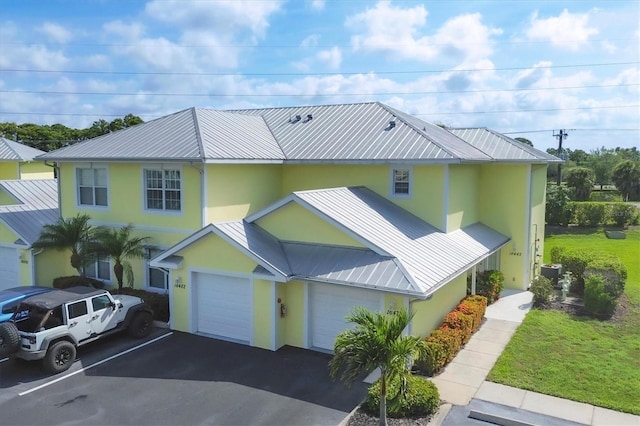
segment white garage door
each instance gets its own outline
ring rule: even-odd
[[[17,249],[13,248],[0,247],[0,291],[7,288],[20,286],[19,275],[19,259]]]
[[[195,312],[196,332],[203,333],[229,340],[237,341],[249,344],[251,340],[252,324],[252,305],[253,301],[251,285],[249,279],[224,276],[212,274],[194,273]]]
[[[341,332],[351,327],[344,318],[351,314],[354,307],[360,306],[373,311],[379,311],[381,307],[381,293],[344,286],[314,283],[309,285],[309,321],[310,347],[320,349],[333,350],[336,336]]]

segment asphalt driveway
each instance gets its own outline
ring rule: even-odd
[[[144,347],[136,348],[142,342],[123,336],[113,337],[104,342],[97,342],[79,350],[79,359],[69,371],[56,375],[43,374],[38,364],[11,360],[0,363],[0,425],[96,424],[105,425],[174,425],[208,424],[223,425],[336,425],[365,397],[367,385],[358,380],[350,389],[328,377],[329,355],[288,347],[273,352],[199,336],[157,329]]]

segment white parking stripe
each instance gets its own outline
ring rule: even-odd
[[[150,344],[165,338],[173,334],[172,331],[168,333],[160,336],[149,341],[129,349],[123,352],[117,354],[78,370],[38,386],[18,394],[19,396],[23,396],[44,388],[61,381],[99,365],[146,346]]]
[[[0,363],[7,361],[8,361],[9,358],[2,358],[4,359],[0,359]]]

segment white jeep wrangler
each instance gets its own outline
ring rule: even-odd
[[[116,332],[127,330],[132,337],[141,338],[148,336],[152,329],[153,321],[151,308],[140,298],[127,295],[118,295],[116,300],[107,290],[98,290],[88,287],[75,287],[63,290],[56,290],[24,299],[9,322],[0,324],[0,357],[9,356],[26,360],[42,360],[45,369],[52,372],[66,371],[75,361],[77,347],[89,343]]]

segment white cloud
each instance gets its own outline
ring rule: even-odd
[[[534,12],[530,19],[530,26],[526,31],[526,35],[530,40],[539,41],[550,41],[552,45],[573,51],[577,51],[583,46],[587,44],[591,36],[599,34],[599,29],[589,25],[589,13],[580,13],[572,14],[565,8],[560,15],[543,19],[538,17],[538,11]]]
[[[424,62],[430,61],[437,57],[442,56],[467,63],[471,63],[484,59],[493,52],[491,36],[501,34],[502,30],[488,27],[482,23],[482,15],[478,13],[459,15],[448,20],[430,36],[425,34],[428,13],[423,5],[408,8],[394,7],[387,1],[379,1],[375,7],[347,18],[345,26],[357,33],[351,37],[352,47],[356,52],[360,51],[368,53],[382,53],[391,59],[412,60]]]
[[[311,8],[315,10],[323,10],[325,7],[326,1],[324,0],[312,0],[311,3]]]
[[[48,40],[53,41],[57,43],[63,44],[69,42],[72,38],[72,33],[68,30],[60,25],[50,22],[46,22],[37,30],[46,36]]]
[[[331,69],[337,69],[340,67],[342,60],[342,53],[341,49],[337,47],[330,48],[332,49],[320,51],[317,55],[317,60],[326,64]]]
[[[316,34],[314,34],[309,36],[304,39],[303,40],[300,45],[302,47],[313,47],[317,46],[320,39],[320,35]]]

